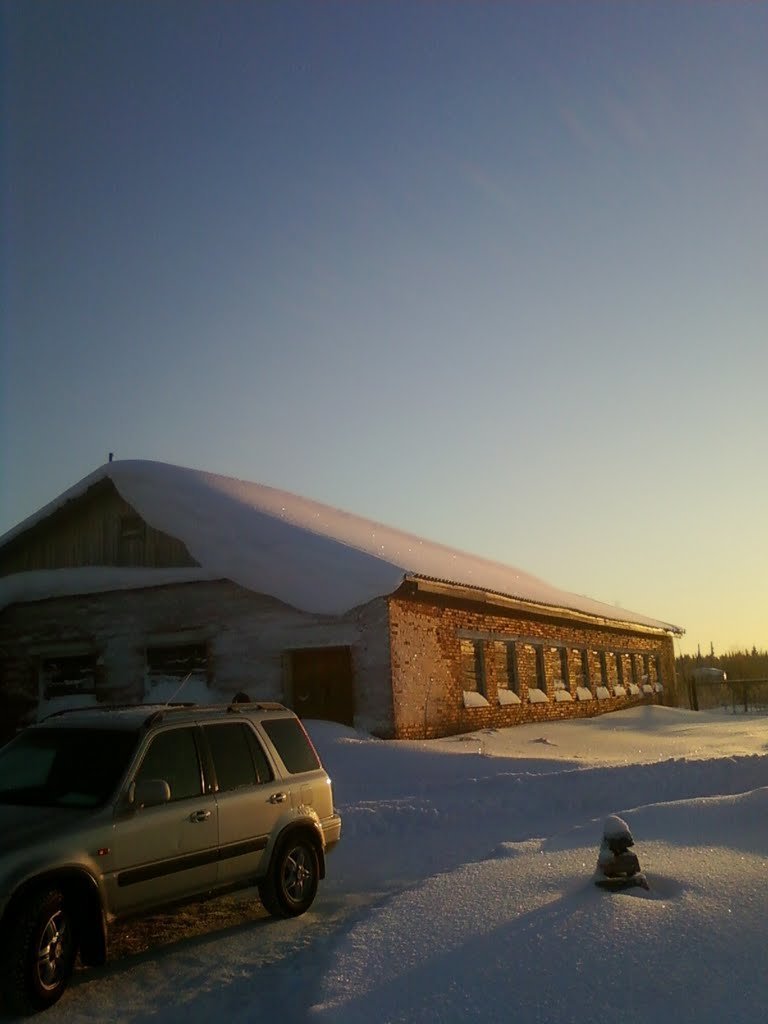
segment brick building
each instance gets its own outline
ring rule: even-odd
[[[228,699],[243,689],[253,698],[283,700],[304,716],[339,720],[385,737],[427,737],[556,718],[588,716],[644,702],[675,703],[673,639],[679,627],[561,591],[521,571],[469,555],[262,485],[151,462],[109,462],[0,539],[0,727],[7,734],[20,722],[64,704],[179,699]]]

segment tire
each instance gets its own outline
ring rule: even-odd
[[[73,920],[60,890],[50,889],[39,892],[23,903],[13,918],[3,942],[2,987],[6,1006],[17,1013],[28,1014],[47,1009],[59,1000],[68,986],[77,954],[77,938]]]
[[[319,877],[319,865],[317,852],[311,840],[302,835],[295,837],[288,837],[280,843],[273,859],[268,876],[259,886],[260,897],[265,908],[271,915],[279,917],[294,917],[305,913],[313,903],[317,892]]]

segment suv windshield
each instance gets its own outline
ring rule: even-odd
[[[84,728],[33,729],[22,734],[0,750],[0,804],[94,808],[105,802],[114,790],[126,768],[137,744],[138,733],[134,731]]]

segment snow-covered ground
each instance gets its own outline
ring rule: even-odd
[[[508,1021],[524,1024],[587,1024],[614,1019],[626,1024],[733,1024],[766,1020],[768,888],[768,718],[647,707],[593,719],[488,731],[423,743],[384,743],[328,723],[308,723],[331,775],[344,821],[343,841],[329,859],[329,875],[311,912],[295,921],[266,919],[252,893],[207,903],[123,929],[116,935],[113,961],[105,968],[80,973],[63,1001],[45,1015],[46,1022],[258,1022],[325,1024]],[[650,891],[601,892],[591,882],[604,817],[617,812],[630,824]]]

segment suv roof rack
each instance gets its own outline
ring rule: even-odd
[[[90,706],[59,709],[48,714],[41,721],[47,721],[54,718],[70,714],[76,714],[84,712],[109,712],[119,710],[132,710],[141,708],[142,704],[132,703],[124,703],[122,704],[98,704]],[[188,708],[196,706],[194,702],[175,702],[168,707],[173,707]],[[152,705],[145,705],[148,707],[154,706]]]
[[[193,701],[181,702],[170,702],[164,705],[135,703],[111,704],[99,704],[87,707],[60,709],[45,716],[44,721],[71,714],[97,712],[124,711],[128,710],[139,711],[143,708],[147,708],[148,714],[143,724],[145,728],[162,720],[167,713],[199,710],[204,712],[213,711],[225,711],[231,713],[239,713],[253,711],[285,711],[290,710],[280,702],[268,701],[245,701],[236,699],[228,703],[216,704],[201,704]]]
[[[235,714],[253,711],[285,711],[289,710],[286,706],[278,702],[264,701],[250,701],[235,700],[225,704],[174,703],[153,710],[144,723],[145,728],[162,721],[166,714],[170,712],[199,710],[203,712],[216,711],[224,711]]]

